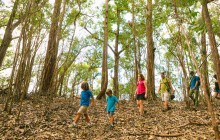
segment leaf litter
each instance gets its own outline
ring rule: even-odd
[[[211,119],[207,112],[207,108],[205,105],[201,105],[197,110],[191,109],[185,109],[185,104],[182,102],[171,102],[172,109],[166,112],[162,112],[161,102],[157,101],[151,103],[147,101],[144,102],[145,113],[142,117],[138,113],[135,101],[120,101],[120,109],[115,112],[115,124],[113,129],[109,129],[108,117],[105,111],[105,101],[96,101],[96,104],[94,108],[89,108],[89,115],[91,119],[92,126],[88,128],[83,116],[78,123],[79,128],[73,128],[69,127],[72,123],[75,115],[79,107],[79,101],[72,98],[57,97],[53,99],[50,104],[46,99],[43,98],[36,102],[34,99],[25,100],[22,106],[19,120],[17,120],[17,115],[19,111],[19,105],[14,105],[11,116],[2,111],[5,104],[0,104],[0,139],[16,139],[20,140],[31,139],[49,139],[60,140],[85,139],[94,140],[98,139],[103,140],[107,139],[112,140],[143,140],[147,139],[154,140],[201,140],[205,139],[210,140],[215,139],[213,130],[211,124]],[[215,103],[214,102],[214,107],[217,119],[220,120],[220,105]]]

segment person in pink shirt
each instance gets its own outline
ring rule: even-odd
[[[147,92],[145,91],[147,91],[145,79],[143,75],[144,74],[139,74],[138,77],[137,88],[135,92],[136,99],[138,107],[140,114],[141,115],[145,114],[144,113],[143,99],[144,100],[145,100],[147,96]]]

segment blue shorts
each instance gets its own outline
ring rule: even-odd
[[[114,115],[114,111],[110,112],[108,112],[109,117],[110,116],[113,116]]]

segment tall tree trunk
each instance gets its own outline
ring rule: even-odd
[[[210,45],[211,47],[212,59],[214,66],[214,70],[217,74],[218,83],[220,83],[220,63],[218,50],[216,42],[215,37],[213,30],[211,21],[209,13],[207,4],[207,0],[201,0],[202,6],[202,13],[208,33]],[[213,129],[215,133],[215,138],[218,140],[220,139],[219,131],[218,129],[218,125],[215,118],[215,114],[214,114],[212,106],[209,99],[208,98],[208,94],[205,94],[206,100],[207,98],[209,112],[210,112],[212,120],[212,123]]]
[[[214,113],[212,104],[210,100],[210,96],[209,93],[210,95],[209,87],[208,78],[207,74],[208,70],[207,62],[203,63],[203,64],[201,68],[201,80],[202,86],[206,100],[206,101],[208,105],[208,111],[210,114],[212,121],[213,131],[214,129],[215,134],[215,138],[218,140],[220,138],[219,135],[218,125],[215,115],[215,113]],[[201,37],[202,51],[201,49],[202,60],[207,61],[206,58],[207,60],[206,42],[205,34],[203,33]]]
[[[143,73],[141,71],[141,49],[140,51],[141,45],[140,40],[138,40],[137,51],[137,68],[139,73]]]
[[[115,96],[119,98],[119,83],[118,79],[119,81],[118,77],[119,65],[119,60],[120,56],[118,55],[120,55],[118,50],[119,38],[120,21],[121,20],[120,17],[120,10],[117,4],[117,27],[115,37],[115,46],[114,55],[115,59],[114,72],[113,87],[113,89]]]
[[[207,34],[203,33],[201,35],[201,57],[202,63],[200,67],[202,68],[202,75],[205,77],[203,78],[205,82],[204,84],[206,87],[207,93],[210,94],[210,91],[207,89],[209,89],[210,85],[209,80],[208,67],[208,63],[207,58],[208,58],[207,54],[206,39],[206,35]]]
[[[14,20],[16,16],[17,9],[19,4],[19,0],[16,0],[13,7],[12,12],[11,14],[8,22],[6,28],[3,39],[1,43],[0,50],[0,67],[2,66],[4,58],[6,54],[6,52],[12,40],[12,33],[14,29],[18,26],[20,22],[17,22],[13,24]]]
[[[54,80],[56,63],[57,57],[58,47],[57,43],[59,43],[57,39],[58,32],[59,26],[60,9],[62,1],[63,0],[55,0],[54,9],[52,19],[52,23],[50,29],[48,44],[47,48],[46,57],[44,64],[42,75],[42,79],[40,87],[40,92],[42,92],[42,94],[46,94],[49,92],[53,93],[54,85]]]
[[[135,62],[134,69],[134,74],[135,84],[134,82],[135,86],[138,80],[138,66],[137,53],[136,38],[136,34],[135,19],[135,0],[133,0],[132,3],[132,27],[133,37],[133,41],[134,55],[134,64]]]
[[[152,0],[147,0],[147,4],[146,17],[146,29],[147,45],[147,92],[149,97],[154,100],[155,98],[155,74],[154,66],[155,68],[154,59],[154,47],[153,38],[152,16]]]
[[[208,32],[209,40],[211,48],[212,59],[214,66],[214,70],[217,74],[217,78],[219,83],[220,83],[220,63],[218,50],[213,29],[210,17],[207,5],[207,0],[201,0],[202,6],[204,17],[205,24]]]
[[[21,30],[20,36],[18,40],[18,41],[14,57],[13,62],[12,72],[11,72],[9,84],[9,94],[8,94],[6,102],[4,107],[4,111],[8,112],[10,115],[11,113],[13,101],[13,98],[14,94],[13,89],[14,77],[16,74],[16,68],[18,61],[19,56],[19,52],[21,45],[22,36],[22,32]]]
[[[188,78],[186,66],[184,60],[184,54],[187,58],[187,54],[183,48],[184,43],[182,37],[181,31],[182,25],[178,12],[176,4],[176,0],[173,0],[174,6],[174,10],[176,18],[178,25],[178,31],[179,37],[178,35],[178,40],[177,45],[178,43],[180,44],[180,48],[178,48],[179,50],[177,51],[181,54],[179,58],[180,58],[179,61],[183,71],[184,76],[183,83],[184,83],[183,86],[184,100],[186,104],[186,108],[190,108],[189,95],[189,78]]]
[[[102,73],[101,86],[101,90],[98,95],[97,98],[97,99],[101,99],[105,94],[106,88],[107,90],[108,82],[108,67],[107,63],[108,49],[108,4],[109,0],[105,0],[105,15],[104,30],[104,42],[103,51],[102,66]]]
[[[62,11],[59,18],[59,23],[57,35],[57,41],[58,43],[56,43],[56,48],[60,47],[59,46],[59,43],[61,39],[62,39],[62,28],[64,16],[66,12],[66,0],[63,0],[63,6]],[[59,89],[58,84],[58,65],[59,59],[58,57],[55,69],[54,78],[55,79],[54,82],[54,93],[57,93],[58,91],[58,87]]]

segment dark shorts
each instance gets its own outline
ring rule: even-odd
[[[141,93],[143,94],[136,94],[136,100],[145,100],[145,93]]]
[[[216,90],[215,88],[214,92],[220,93],[220,90]]]

